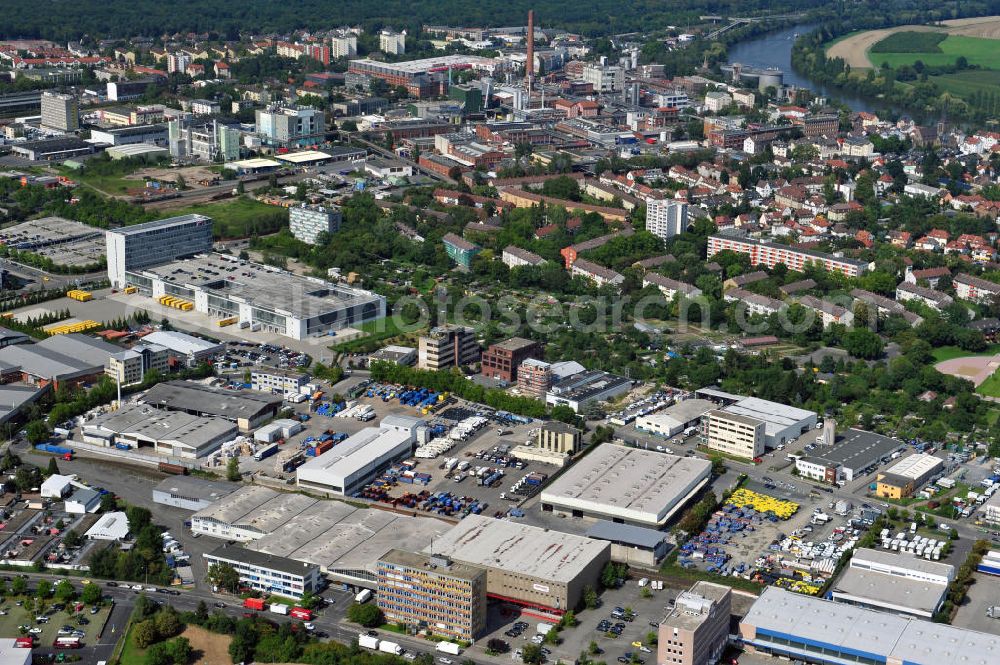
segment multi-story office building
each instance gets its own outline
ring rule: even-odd
[[[686,230],[688,223],[688,203],[664,199],[651,199],[647,201],[646,230],[656,236],[665,240],[680,234]]]
[[[57,130],[65,132],[76,132],[79,128],[79,114],[78,101],[74,95],[56,93],[48,91],[44,91],[41,96],[41,126],[44,128]]]
[[[849,277],[856,277],[865,272],[868,264],[862,261],[841,257],[812,250],[804,249],[736,236],[718,234],[709,236],[707,256],[710,257],[723,250],[730,250],[738,253],[747,254],[751,257],[751,265],[763,265],[771,269],[780,263],[792,270],[800,272],[809,264],[817,264],[829,271],[839,272]]]
[[[623,91],[624,87],[625,75],[624,69],[619,66],[604,66],[597,64],[588,65],[583,68],[582,77],[584,82],[592,84],[595,93],[604,94],[610,94]]]
[[[160,345],[139,343],[130,349],[114,354],[109,357],[105,372],[120,385],[129,385],[142,382],[145,376],[150,371],[167,372],[170,354],[168,349]]]
[[[714,410],[707,413],[704,419],[704,426],[707,446],[711,449],[720,451],[733,456],[751,459],[758,457],[764,453],[765,447],[765,422],[742,415],[718,410]]]
[[[287,558],[246,549],[242,547],[225,545],[203,555],[207,565],[218,564],[227,564],[233,567],[239,575],[241,585],[266,594],[274,594],[288,598],[301,599],[306,592],[317,593],[322,588],[322,577],[318,566]]]
[[[212,219],[201,215],[191,214],[110,230],[106,232],[107,264],[109,278],[114,286],[121,288],[127,285],[126,270],[134,270],[212,250]]]
[[[519,337],[515,337],[490,346],[482,356],[482,373],[485,377],[496,379],[508,383],[513,383],[517,378],[518,369],[525,359],[540,356],[542,347],[536,342]]]
[[[398,33],[388,29],[383,29],[380,34],[380,50],[386,54],[397,55],[401,55],[405,53],[406,31]]]
[[[473,364],[481,360],[481,350],[472,329],[450,325],[435,327],[425,336],[419,337],[418,348],[418,368],[423,369],[436,370]]]
[[[710,582],[699,581],[689,591],[683,592],[678,596],[673,607],[660,623],[658,630],[656,662],[661,665],[713,665],[719,662],[728,641],[731,603],[731,588]]]
[[[357,36],[349,32],[332,36],[331,43],[331,56],[334,58],[345,58],[357,56]]]
[[[251,374],[251,389],[259,391],[285,395],[294,394],[300,394],[305,386],[309,383],[310,375],[287,370],[275,369],[252,369]]]
[[[544,399],[552,384],[553,376],[551,363],[529,358],[522,363],[518,369],[517,380],[518,389],[523,394],[538,399]]]
[[[272,108],[256,111],[256,132],[266,145],[274,147],[296,147],[320,142],[324,139],[326,128],[324,111],[308,108]]]
[[[551,421],[546,423],[538,430],[537,441],[537,448],[561,454],[574,454],[582,448],[582,431],[575,427],[558,421]]]
[[[319,243],[321,233],[331,234],[339,230],[342,217],[339,207],[329,205],[323,206],[301,204],[289,209],[289,227],[293,236],[302,241],[314,245]]]
[[[453,562],[448,557],[413,553],[395,549],[385,554],[377,563],[377,604],[388,621],[427,630],[439,635],[471,641],[485,631],[487,610],[487,572],[481,567]]]

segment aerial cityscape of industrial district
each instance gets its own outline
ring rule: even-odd
[[[205,32],[109,24],[105,34],[80,27],[0,30],[0,665],[226,665],[260,663],[331,665],[735,665],[996,665],[1000,658],[1000,135],[981,114],[996,94],[948,85],[961,73],[970,87],[993,70],[968,40],[990,41],[994,18],[936,14],[931,5],[906,19],[848,8],[829,29],[830,9],[803,2],[724,18],[689,0],[671,24],[615,34],[547,7],[526,12],[523,26],[453,27],[427,22],[423,2],[395,24],[279,29],[255,0],[262,14]],[[844,76],[840,36],[858,44],[865,32],[872,66]],[[893,87],[905,79],[915,95],[952,89],[950,101],[919,103]],[[780,46],[796,67],[766,57]]]

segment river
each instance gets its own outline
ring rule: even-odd
[[[728,58],[730,63],[739,63],[750,66],[781,69],[784,73],[784,83],[810,89],[816,94],[841,101],[855,111],[873,111],[873,105],[864,99],[838,89],[814,83],[793,69],[791,63],[791,52],[796,36],[808,33],[817,26],[809,24],[803,24],[764,34],[735,44],[728,48]]]

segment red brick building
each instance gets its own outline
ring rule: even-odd
[[[541,354],[541,346],[536,342],[522,338],[516,337],[499,343],[491,345],[483,355],[481,360],[482,374],[486,377],[500,380],[511,384],[516,381],[518,368],[525,359],[532,358],[538,358]]]

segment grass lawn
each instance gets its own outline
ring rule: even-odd
[[[990,356],[1000,353],[1000,344],[994,344],[989,346],[986,350],[976,353],[963,350],[956,346],[945,346],[936,348],[932,350],[932,354],[936,362],[940,362],[956,358],[963,357]]]
[[[142,180],[127,179],[119,175],[89,175],[67,169],[64,174],[70,178],[83,184],[88,185],[108,195],[124,195],[131,189],[138,189],[142,188],[143,184]]]
[[[940,65],[953,64],[958,57],[963,56],[972,64],[989,69],[1000,69],[1000,41],[982,38],[950,35],[939,44],[940,53],[933,52],[913,53],[876,53],[869,50],[868,57],[873,66],[879,67],[886,61],[894,68],[902,65],[911,64],[918,60],[928,65]]]
[[[1000,376],[994,373],[975,389],[977,393],[987,396],[1000,398]]]
[[[288,211],[282,208],[261,203],[245,196],[212,203],[197,204],[183,208],[164,211],[164,217],[171,217],[189,214],[198,214],[211,217],[214,221],[213,230],[216,238],[238,238],[273,233],[288,225]]]
[[[124,639],[124,644],[118,662],[122,664],[140,663],[144,661],[145,649],[141,649],[135,645],[133,638],[133,628],[135,624],[131,623]]]

